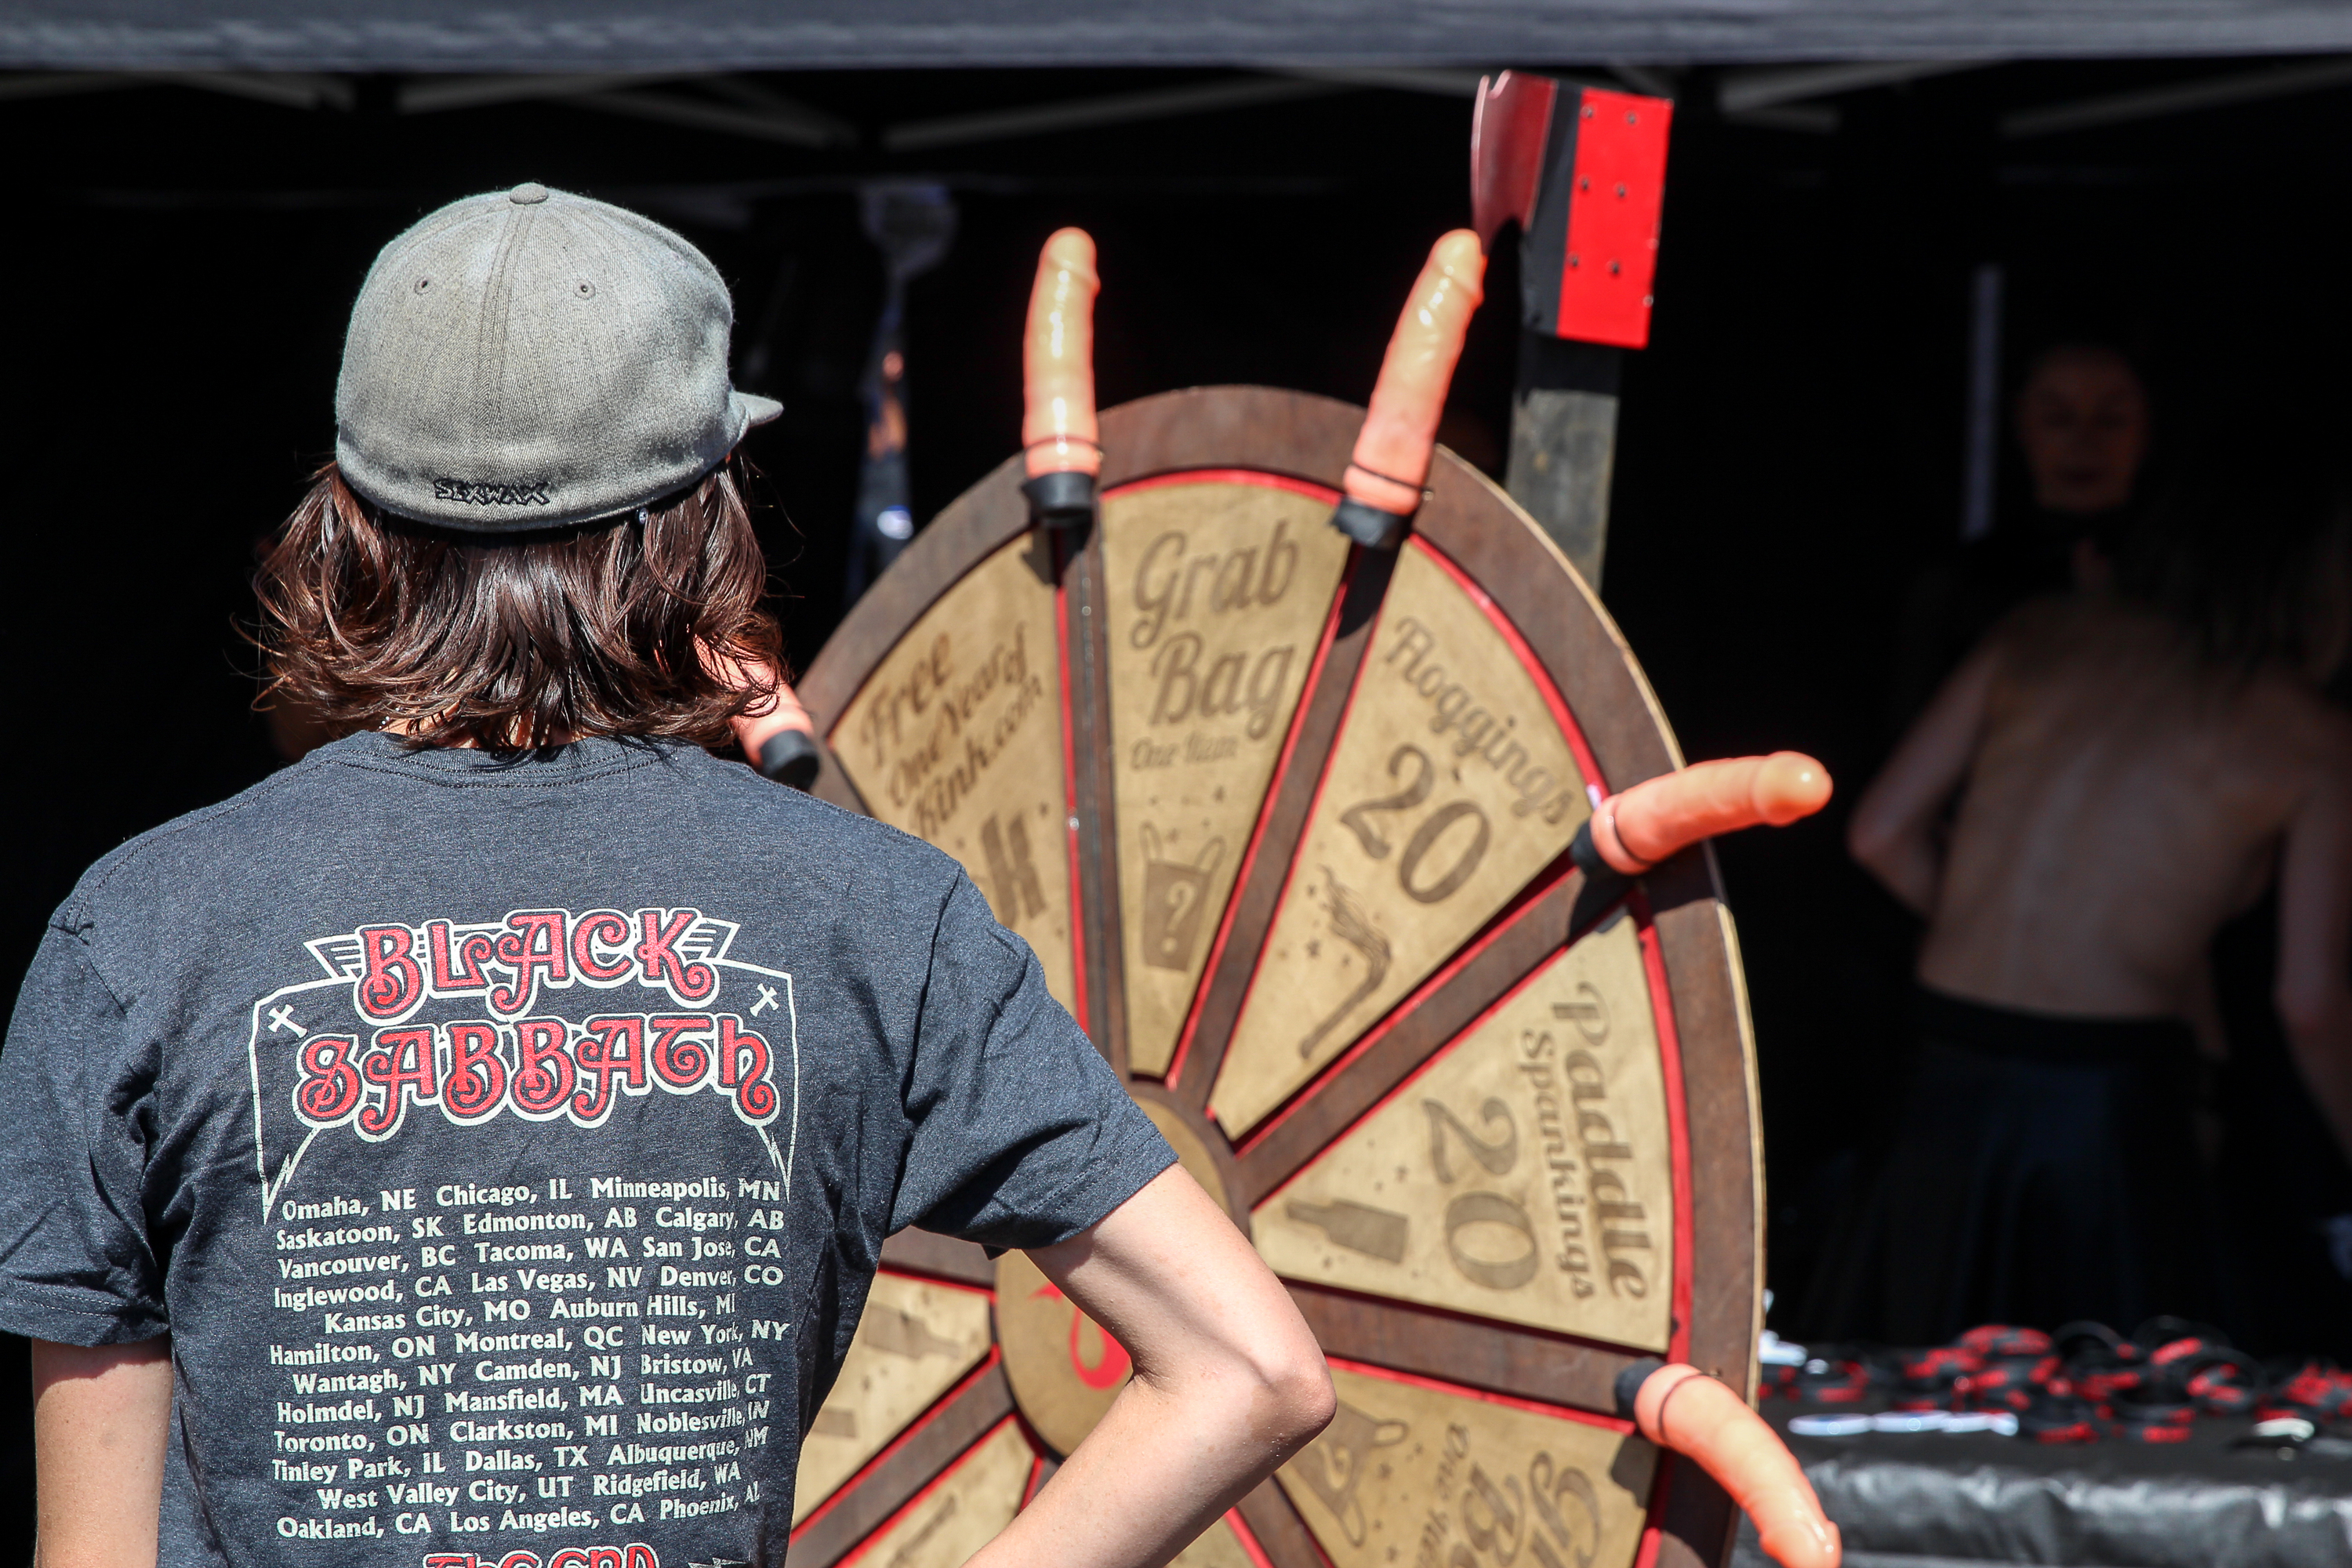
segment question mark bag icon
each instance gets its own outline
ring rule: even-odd
[[[1140,829],[1144,861],[1144,955],[1149,965],[1180,972],[1187,970],[1199,935],[1211,879],[1222,858],[1223,837],[1212,838],[1191,865],[1165,858],[1160,834],[1147,822]]]

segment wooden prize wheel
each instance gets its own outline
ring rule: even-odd
[[[1566,850],[1601,795],[1679,766],[1675,741],[1639,668],[1598,602],[1532,521],[1476,471],[1441,450],[1411,534],[1393,551],[1360,547],[1329,523],[1362,410],[1306,394],[1231,385],[1156,395],[1103,414],[1099,515],[1071,529],[1034,525],[1016,458],[949,507],[857,605],[798,687],[828,749],[814,793],[916,834],[959,859],[1181,1155],[1288,1286],[1329,1357],[1340,1410],[1327,1432],[1187,1551],[1186,1564],[1610,1568],[1723,1561],[1735,1513],[1695,1464],[1654,1448],[1616,1414],[1615,1379],[1640,1357],[1688,1360],[1748,1394],[1759,1316],[1759,1148],[1753,1066],[1735,936],[1709,855],[1690,849],[1635,882],[1590,886]],[[805,1437],[791,1555],[796,1564],[951,1568],[1012,1519],[1125,1382],[1127,1356],[1024,1258],[910,1231],[890,1243],[845,1367]]]

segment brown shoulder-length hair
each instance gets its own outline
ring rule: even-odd
[[[2250,441],[2201,455],[2125,540],[2116,565],[2116,587],[2177,621],[2209,665],[2246,677],[2277,664],[2326,681],[2342,663],[2352,602],[2352,493],[2317,445],[2297,449],[2283,438],[2268,443]]]
[[[394,518],[353,493],[331,461],[321,468],[263,562],[256,581],[269,700],[307,709],[335,730],[398,727],[417,746],[470,745],[494,751],[530,750],[596,735],[669,737],[711,746],[729,739],[728,720],[764,701],[782,666],[779,626],[761,606],[768,573],[745,501],[749,470],[734,458],[693,486],[617,520],[562,529],[495,535],[465,533]]]

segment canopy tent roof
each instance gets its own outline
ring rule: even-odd
[[[0,16],[0,68],[71,71],[247,70],[393,72],[751,70],[830,68],[1127,65],[1538,65],[1572,61],[1670,63],[1807,59],[1985,58],[2283,54],[2352,49],[2352,6],[2332,0],[414,0],[368,5],[346,0],[11,0]]]

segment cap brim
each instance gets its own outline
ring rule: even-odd
[[[733,391],[731,400],[742,418],[740,429],[747,430],[774,420],[783,412],[783,405],[780,401],[761,395]]]

